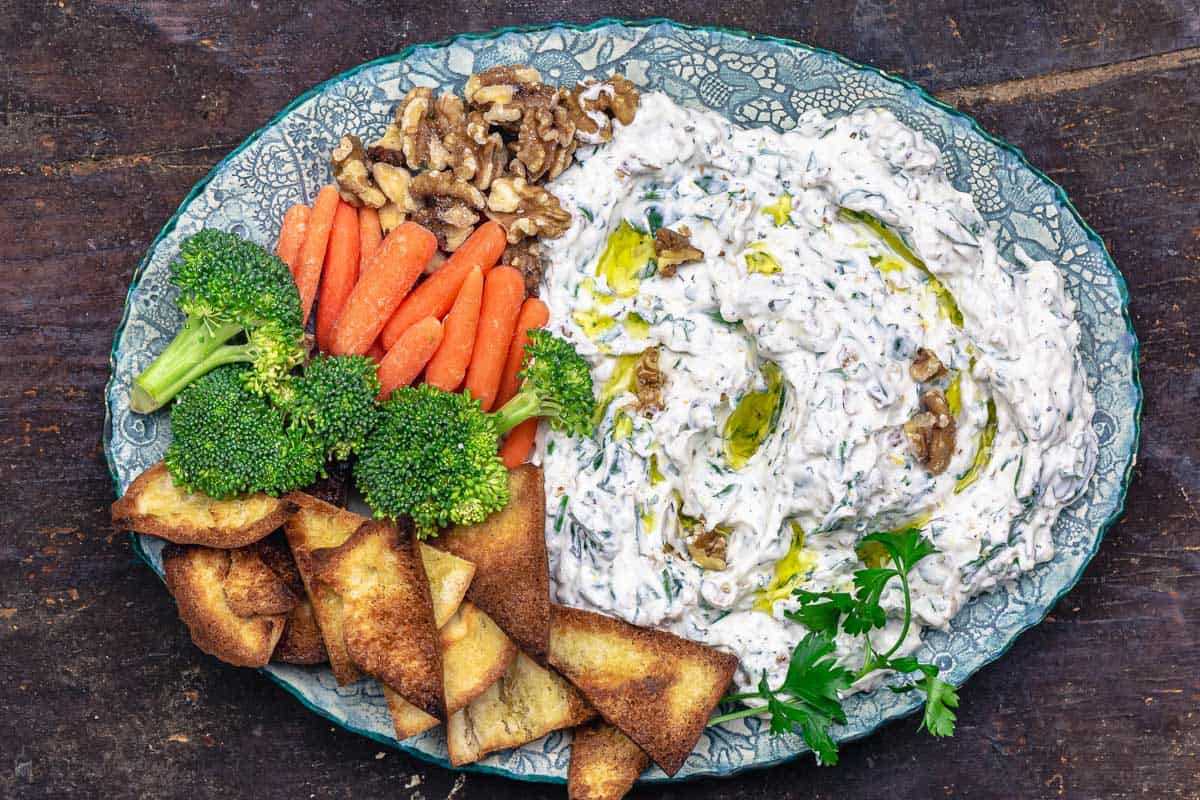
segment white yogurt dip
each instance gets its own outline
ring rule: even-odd
[[[862,561],[855,545],[868,533],[917,524],[939,549],[910,575],[915,623],[897,656],[917,648],[923,627],[944,627],[971,597],[1015,578],[1054,556],[1051,528],[1058,514],[1087,484],[1098,452],[1073,306],[1053,263],[1004,258],[969,195],[952,188],[936,147],[886,111],[867,109],[833,120],[809,112],[790,132],[739,128],[714,113],[680,107],[661,93],[643,95],[636,119],[604,147],[590,148],[550,186],[575,219],[565,236],[542,243],[546,268],[542,292],[555,326],[590,361],[598,389],[646,348],[660,347],[664,408],[647,416],[626,390],[611,399],[593,438],[544,435],[536,455],[545,472],[552,591],[557,602],[597,610],[730,650],[742,660],[737,682],[746,688],[765,671],[774,685],[782,679],[792,648],[807,630],[784,617],[792,588],[847,590]],[[915,457],[900,427],[921,409],[921,389],[908,372],[918,346],[934,351],[951,373],[936,384],[958,398],[956,450],[948,469],[934,476]],[[645,248],[652,227],[689,228],[703,261],[681,265],[673,278],[646,271],[618,281],[596,270],[610,238],[623,224],[626,238]],[[744,466],[735,470],[724,452],[724,423],[746,393],[765,390],[764,362],[779,366],[784,380],[783,407],[773,431]],[[704,569],[689,555],[688,539],[715,527],[728,534],[724,569]],[[929,270],[909,266],[871,228],[840,215],[840,209],[867,212],[901,236]],[[995,431],[990,460],[964,488],[989,418],[990,403]],[[839,634],[838,654],[849,667],[861,663],[861,640]],[[898,617],[873,637],[883,650],[900,634]],[[904,609],[897,581],[882,598],[893,617]]]

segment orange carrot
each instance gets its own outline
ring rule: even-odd
[[[436,237],[428,230],[413,222],[405,222],[393,230],[381,244],[371,262],[363,271],[345,303],[333,327],[329,352],[336,354],[361,354],[367,352],[389,318],[405,297],[437,247]]]
[[[526,462],[535,442],[539,420],[535,418],[530,418],[519,424],[510,431],[499,450],[499,456],[507,468],[512,469]]]
[[[358,214],[360,245],[360,270],[371,258],[378,249],[383,237],[377,210],[367,205],[358,210]]]
[[[549,310],[545,303],[536,298],[528,298],[522,305],[508,353],[496,399],[497,407],[501,406],[517,394],[519,386],[518,376],[523,364],[525,347],[529,344],[528,330],[544,327],[549,320]]]
[[[443,337],[443,326],[436,318],[428,317],[409,328],[396,342],[378,366],[378,376],[381,386],[380,399],[384,399],[394,390],[411,384],[417,377],[436,351]]]
[[[294,277],[298,254],[304,240],[311,209],[307,205],[297,204],[289,208],[284,216],[276,249],[277,256],[288,265]]]
[[[485,279],[477,333],[466,378],[465,386],[473,398],[480,400],[482,409],[489,412],[494,403],[524,295],[524,277],[517,269],[501,265],[491,270]]]
[[[474,267],[465,280],[457,298],[444,320],[444,330],[442,342],[426,368],[425,382],[446,391],[456,391],[462,383],[470,360],[478,324],[484,280],[480,267]]]
[[[390,346],[406,328],[425,316],[444,317],[452,306],[466,277],[473,267],[478,266],[485,275],[498,261],[507,245],[506,235],[502,226],[490,221],[479,226],[439,269],[425,280],[400,306],[384,328],[383,339],[385,347]]]
[[[319,192],[310,213],[304,240],[297,257],[297,263],[293,271],[294,277],[299,290],[303,315],[303,322],[307,323],[316,295],[335,213],[340,199],[336,188],[332,186],[325,186]]]
[[[377,365],[383,358],[387,354],[381,343],[377,338],[365,354],[366,357],[375,361]]]
[[[320,283],[320,296],[317,303],[316,338],[318,349],[325,351],[329,347],[334,324],[358,278],[360,245],[358,219],[355,209],[343,201],[339,201],[335,215]]]

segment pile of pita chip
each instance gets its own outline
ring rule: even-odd
[[[259,493],[223,500],[216,500],[201,494],[189,492],[175,485],[165,464],[160,461],[139,475],[111,508],[112,523],[119,528],[157,537],[176,544],[193,544],[216,548],[238,548],[261,540],[284,523],[295,509],[287,498],[277,498]]]
[[[548,663],[573,683],[603,718],[631,739],[669,776],[678,771],[698,740],[720,698],[724,695],[738,665],[737,657],[663,631],[637,627],[612,617],[557,605],[552,607]]]
[[[139,476],[112,509],[113,523],[170,541],[163,555],[167,583],[197,646],[231,664],[259,667],[271,661],[329,665],[339,685],[369,677],[381,682],[398,739],[411,737],[444,723],[451,763],[461,765],[575,726],[568,791],[577,800],[614,800],[624,795],[651,761],[674,775],[693,748],[738,665],[736,657],[664,632],[639,628],[612,617],[550,604],[542,470],[529,464],[509,471],[510,504],[479,525],[451,527],[427,543],[417,541],[409,524],[371,520],[301,491],[278,498],[255,494],[220,502],[176,487],[161,462]]]

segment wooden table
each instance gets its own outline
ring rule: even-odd
[[[635,792],[635,797],[992,798],[1200,797],[1200,216],[1200,6],[1193,0],[1075,3],[856,2],[604,3],[585,0],[455,1],[391,11],[364,0],[314,3],[311,12],[285,10],[283,3],[0,2],[0,469],[7,482],[0,508],[0,797],[558,797],[562,789],[444,771],[329,725],[256,672],[227,667],[193,648],[163,587],[107,521],[112,492],[100,441],[109,348],[131,272],[186,192],[216,161],[303,90],[356,64],[420,41],[516,23],[660,15],[793,37],[917,80],[1022,149],[1066,191],[1107,243],[1130,284],[1146,394],[1143,444],[1127,510],[1079,584],[1040,626],[963,688],[958,736],[934,741],[906,719],[844,749],[838,769],[818,769],[810,760],[738,777]]]

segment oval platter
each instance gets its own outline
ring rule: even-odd
[[[739,125],[789,128],[800,114],[815,107],[831,117],[869,106],[887,108],[940,147],[945,169],[956,187],[970,193],[1010,259],[1014,248],[1058,265],[1078,309],[1083,359],[1098,408],[1092,423],[1101,443],[1097,471],[1083,496],[1061,514],[1053,530],[1056,557],[1004,589],[978,597],[957,616],[948,630],[927,633],[922,660],[932,659],[956,685],[1005,652],[1021,632],[1038,623],[1077,580],[1121,511],[1136,452],[1142,396],[1137,373],[1138,344],[1129,319],[1127,286],[1096,233],[1081,219],[1061,189],[1028,163],[1020,151],[983,131],[972,119],[937,101],[916,85],[804,44],[732,30],[692,27],[665,20],[602,21],[586,26],[561,25],[506,29],[415,46],[348,71],[304,94],[227,156],[188,194],[135,271],[112,349],[104,443],[115,487],[121,494],[137,474],[160,459],[170,436],[167,414],[140,416],[127,408],[131,380],[172,337],[181,322],[167,272],[182,239],[205,226],[228,230],[271,246],[286,207],[310,199],[329,179],[328,152],[342,131],[356,131],[366,138],[380,135],[397,100],[414,85],[460,90],[469,74],[498,64],[527,63],[537,68],[548,82],[566,84],[619,71],[647,90],[661,90],[684,105],[714,109]],[[444,738],[439,731],[396,742],[382,692],[371,680],[339,688],[328,669],[272,665],[263,671],[307,706],[342,727],[448,767]],[[674,780],[779,764],[808,751],[798,736],[771,736],[764,721],[750,719],[707,730]],[[493,755],[470,768],[533,781],[564,781],[569,761],[569,732],[559,732],[520,748]],[[833,729],[840,742],[868,735],[885,722],[914,711],[920,698],[879,691],[847,701],[848,723]],[[134,550],[161,576],[161,541],[135,535]],[[671,780],[655,767],[641,778],[651,782]]]

